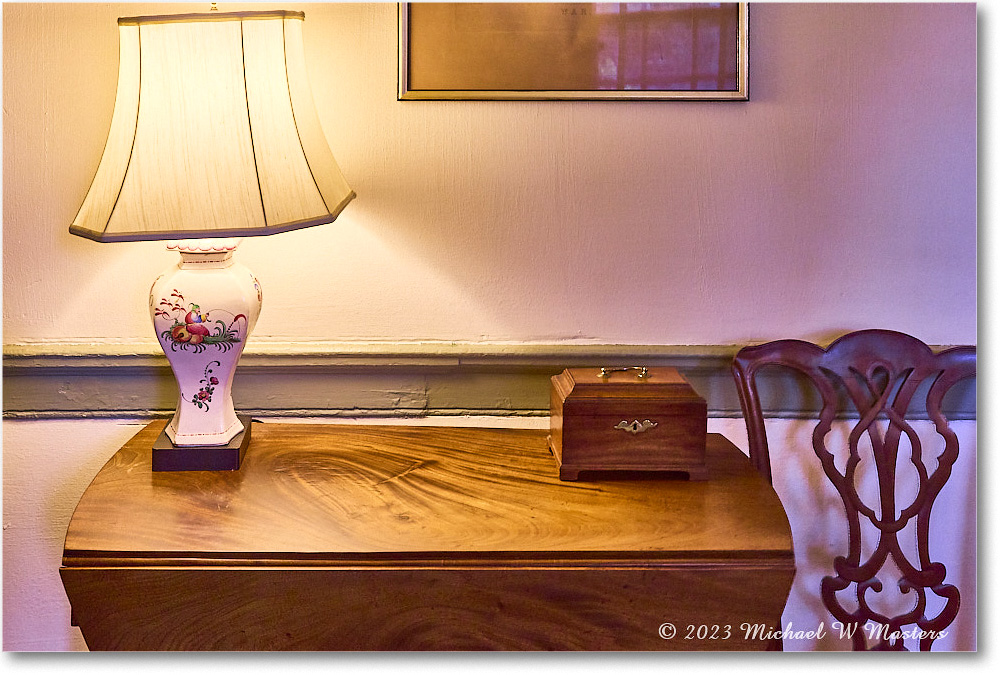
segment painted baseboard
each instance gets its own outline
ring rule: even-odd
[[[708,404],[710,417],[739,417],[741,412],[730,369],[737,345],[670,346],[641,345],[423,342],[321,342],[287,343],[259,341],[247,347],[234,383],[234,398],[239,411],[257,416],[323,416],[537,415],[548,415],[550,378],[564,368],[637,365],[677,367]],[[3,416],[21,418],[165,416],[176,407],[176,385],[157,343],[108,344],[59,342],[5,345],[3,365]],[[815,409],[816,398],[807,385],[790,380],[788,372],[762,375],[759,388],[768,416],[801,417]],[[962,383],[945,401],[956,420],[976,418],[975,382]]]

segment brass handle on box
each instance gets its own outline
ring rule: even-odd
[[[647,367],[626,367],[604,368],[600,369],[599,377],[606,378],[613,372],[626,372],[632,370],[638,371],[637,377],[641,379],[648,376],[648,371]]]
[[[622,430],[633,434],[633,435],[647,431],[659,425],[655,422],[647,419],[641,422],[637,420],[630,422],[623,420],[616,425],[614,429]]]

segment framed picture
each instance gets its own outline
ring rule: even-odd
[[[399,100],[748,100],[748,12],[747,3],[451,3],[421,2],[399,4]]]

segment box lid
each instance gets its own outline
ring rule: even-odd
[[[569,368],[552,378],[552,384],[564,401],[568,399],[607,399],[612,398],[635,399],[700,399],[688,382],[675,367],[630,367],[626,369],[620,368]]]

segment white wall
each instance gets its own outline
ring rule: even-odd
[[[244,242],[239,255],[264,284],[265,302],[254,340],[583,340],[632,344],[728,344],[783,337],[826,339],[852,328],[881,327],[906,331],[934,345],[976,342],[976,10],[974,4],[755,4],[751,9],[751,101],[734,103],[494,102],[396,102],[397,45],[395,4],[304,5],[306,55],[319,112],[332,148],[358,197],[334,225]],[[158,242],[99,245],[66,233],[99,162],[113,106],[117,73],[117,17],[189,9],[172,5],[54,5],[4,5],[4,338],[6,343],[42,340],[153,340],[145,307],[151,278],[175,259]]]
[[[87,486],[110,456],[145,424],[127,420],[68,420],[41,422],[4,420],[2,429],[4,472],[3,507],[3,651],[39,651],[86,650],[80,630],[69,625],[69,604],[58,573],[67,528],[74,509]]]

